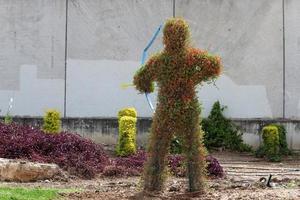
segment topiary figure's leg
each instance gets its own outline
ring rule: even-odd
[[[205,158],[206,150],[203,144],[203,132],[200,125],[200,121],[199,117],[200,113],[199,109],[187,110],[183,120],[184,128],[182,132],[183,134],[183,150],[186,156],[187,166],[187,173],[189,189],[190,192],[198,191],[203,192],[205,185],[206,167],[206,163]],[[194,108],[198,107],[197,102]]]
[[[170,129],[171,125],[170,123],[166,122],[167,121],[159,117],[159,113],[156,112],[156,116],[154,118],[151,130],[150,142],[148,152],[149,153],[144,174],[144,190],[149,191],[158,191],[162,190],[163,186],[164,179],[166,174],[164,173],[165,167],[167,163],[166,156],[168,153],[172,136],[172,133]]]
[[[190,133],[186,133],[184,141],[185,141],[185,150],[187,165],[187,175],[188,179],[189,189],[190,192],[199,191],[204,191],[204,187],[206,170],[205,153],[205,149],[202,143],[200,135],[201,133],[200,129]]]

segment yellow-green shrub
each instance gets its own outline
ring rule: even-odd
[[[43,119],[43,126],[42,128],[45,133],[49,133],[54,134],[59,133],[61,128],[61,121],[60,112],[52,109],[53,110],[47,110]]]
[[[119,112],[118,117],[119,115],[118,123],[119,121],[119,137],[116,151],[117,155],[122,156],[127,156],[135,153],[136,151],[136,124],[137,120],[136,116],[137,116],[136,112],[134,108],[127,108],[120,111]]]
[[[119,111],[118,113],[118,117],[119,119],[124,116],[130,116],[135,118],[137,117],[137,113],[135,109],[136,108],[130,107],[132,108],[125,108]]]
[[[8,114],[7,114],[4,119],[4,123],[7,124],[11,124],[13,122],[13,118]]]
[[[263,146],[263,150],[265,154],[270,161],[279,161],[280,159],[280,148],[279,143],[280,145],[279,138],[279,131],[277,127],[272,125],[271,125],[264,127],[262,130]]]
[[[280,150],[279,150],[281,155],[289,155],[291,154],[291,150],[289,150],[287,142],[286,135],[287,135],[286,130],[284,126],[280,124],[271,124],[269,125],[276,126],[278,128],[279,136],[279,144]]]

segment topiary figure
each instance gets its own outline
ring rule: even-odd
[[[60,112],[53,109],[51,110],[47,110],[43,119],[43,125],[42,130],[46,133],[56,134],[60,132],[61,126],[61,121]]]
[[[164,171],[166,164],[166,156],[168,152],[173,135],[183,139],[183,150],[186,156],[187,166],[187,174],[189,181],[189,191],[203,191],[205,179],[205,150],[202,141],[203,133],[199,125],[200,121],[200,108],[196,94],[196,86],[205,81],[209,81],[220,75],[221,67],[220,58],[212,55],[200,49],[192,48],[189,44],[190,33],[188,24],[182,18],[173,18],[166,21],[163,31],[163,36],[164,50],[151,57],[147,63],[138,70],[134,77],[134,84],[139,91],[143,93],[153,92],[154,88],[154,80],[158,83],[159,88],[158,93],[158,102],[151,129],[150,143],[148,150],[149,157],[145,166],[144,179],[144,190],[149,191],[158,191],[162,189],[164,176]]]

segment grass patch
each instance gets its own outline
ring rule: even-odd
[[[3,200],[53,200],[58,198],[59,196],[58,192],[59,193],[64,192],[70,192],[68,191],[56,189],[36,188],[24,188],[4,187],[0,187],[0,199]]]

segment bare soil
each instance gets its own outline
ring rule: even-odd
[[[141,192],[141,184],[140,177],[110,178],[98,177],[92,180],[85,180],[74,178],[67,182],[63,182],[47,181],[31,183],[12,183],[2,182],[1,186],[62,188],[77,189],[78,192],[67,194],[61,194],[62,198],[68,200],[101,200],[124,199],[155,199],[170,199],[174,200],[179,199],[193,199],[220,200],[239,199],[244,200],[252,199],[258,200],[262,199],[264,200],[283,199],[300,200],[300,158],[296,156],[290,157],[280,163],[270,163],[254,157],[249,154],[242,154],[223,152],[217,152],[212,155],[218,158],[226,173],[226,177],[219,179],[208,179],[207,192],[204,194],[186,192],[187,182],[185,178],[170,177],[167,179],[164,192],[147,194]],[[264,179],[268,179],[270,173],[272,176],[270,187],[266,186]]]

